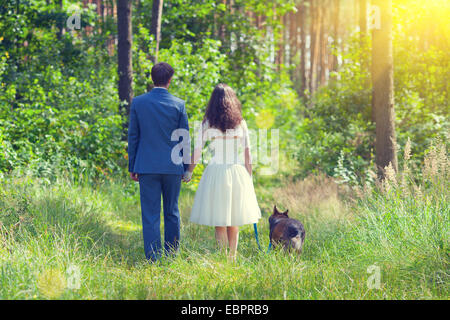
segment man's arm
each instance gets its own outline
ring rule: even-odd
[[[189,128],[187,112],[186,111],[185,104],[184,101],[181,110],[181,115],[179,123],[179,128],[184,129],[189,133]],[[188,143],[187,147],[182,149],[184,171],[188,170],[189,165],[188,161],[185,161],[185,159],[189,159],[190,157],[190,141],[183,141],[183,143]],[[188,150],[188,154],[184,156],[183,150],[186,150],[184,149]]]
[[[137,181],[137,175],[134,171],[134,167],[136,156],[140,135],[139,130],[139,125],[135,108],[134,102],[132,102],[131,106],[129,122],[128,139],[128,147],[129,169],[130,175],[133,180]]]

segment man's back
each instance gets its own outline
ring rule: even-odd
[[[134,98],[131,105],[128,138],[128,149],[130,178],[139,183],[145,258],[155,261],[161,256],[162,248],[160,227],[161,197],[163,198],[164,220],[164,252],[173,252],[177,250],[180,237],[180,215],[178,207],[178,201],[184,169],[187,164],[183,165],[182,159],[172,159],[172,154],[181,156],[182,150],[177,149],[179,141],[172,141],[173,133],[178,129],[185,129],[183,136],[186,140],[181,145],[188,146],[189,138],[189,132],[188,121],[184,101],[173,96],[167,91],[175,70],[168,64],[163,61],[152,66],[151,75],[155,88],[148,93]],[[189,157],[189,148],[186,148],[185,158]]]
[[[177,129],[184,129],[189,130],[187,117],[184,101],[172,95],[164,88],[156,87],[150,92],[133,99],[130,112],[130,123],[128,135],[129,171],[140,174],[183,174],[184,170],[183,164],[175,164],[171,158],[172,150],[179,141],[171,141],[172,132]]]

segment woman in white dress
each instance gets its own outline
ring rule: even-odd
[[[220,247],[226,249],[228,245],[230,249],[229,255],[232,260],[236,258],[239,234],[239,226],[256,223],[262,216],[257,201],[252,180],[252,169],[248,129],[245,121],[242,117],[241,105],[232,88],[224,84],[218,84],[212,94],[203,120],[201,133],[197,138],[190,165],[182,180],[186,182],[190,181],[194,169],[200,158],[206,142],[210,141],[209,147],[213,153],[212,157],[202,175],[195,197],[191,213],[190,221],[199,224],[215,227],[215,235]]]

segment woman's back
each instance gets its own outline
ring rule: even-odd
[[[200,136],[201,142],[199,141],[197,145],[203,148],[206,142],[210,141],[209,146],[209,150],[211,154],[211,159],[208,164],[224,164],[228,165],[233,164],[244,164],[244,157],[243,152],[245,149],[250,147],[249,142],[249,135],[247,126],[245,120],[242,120],[234,129],[227,129],[225,133],[219,129],[210,127],[208,120],[206,120],[202,125],[202,135]]]
[[[242,118],[241,105],[234,92],[229,86],[220,83],[214,90],[205,113],[205,120],[202,124],[202,130],[198,135],[187,177],[189,179],[207,141],[210,141],[209,148],[213,156],[204,170],[200,180],[192,208],[190,222],[216,227],[216,239],[221,243],[229,242],[230,254],[235,258],[238,240],[238,226],[255,223],[262,217],[254,189],[251,175],[252,171],[249,144],[249,135],[246,123]]]

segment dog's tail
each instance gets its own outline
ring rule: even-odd
[[[288,230],[288,233],[290,245],[291,248],[299,252],[299,254],[302,250],[303,244],[303,239],[302,234],[300,229],[295,227],[296,226],[289,226],[287,232]]]

